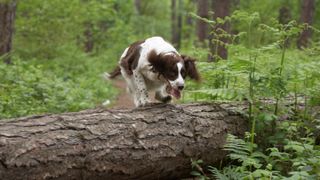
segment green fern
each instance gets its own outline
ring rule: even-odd
[[[247,177],[248,173],[242,173],[238,172],[236,168],[233,166],[223,168],[222,172],[220,172],[217,168],[210,166],[209,165],[208,169],[212,174],[213,177],[218,180],[234,180],[243,179],[246,175]]]
[[[249,155],[251,151],[251,149],[245,141],[241,139],[239,139],[235,136],[231,134],[228,134],[227,136],[226,145],[224,146],[224,150],[226,150],[230,152],[229,157],[234,160],[242,159],[241,157],[247,158]]]

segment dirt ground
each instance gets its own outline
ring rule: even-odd
[[[111,103],[110,107],[118,109],[122,109],[124,108],[128,109],[131,108],[135,108],[132,97],[128,94],[126,90],[127,86],[125,80],[121,78],[117,79],[111,80],[114,87],[117,87],[115,88],[119,89],[119,94],[114,102]],[[154,92],[150,92],[150,95],[149,93],[152,102],[156,102],[155,98],[154,97],[155,93]]]
[[[125,80],[121,79],[114,79],[116,80],[112,80],[112,84],[118,89],[119,89],[119,93],[120,92],[116,99],[117,100],[110,105],[114,108],[133,108],[135,107],[132,99],[128,93],[126,91],[126,84]]]

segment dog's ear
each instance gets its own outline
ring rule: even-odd
[[[159,73],[159,74],[163,74],[165,70],[166,65],[166,61],[161,56],[161,54],[157,54],[155,50],[152,50],[148,55],[148,60],[150,63],[152,68],[151,69],[151,70]]]
[[[169,72],[168,71],[172,70],[170,68],[174,66],[177,61],[175,61],[175,58],[177,57],[170,55],[166,55],[162,53],[158,54],[157,54],[155,50],[152,50],[148,55],[148,60],[150,63],[152,67],[151,70],[156,72],[162,75],[164,75]]]
[[[200,81],[200,76],[196,67],[195,63],[196,59],[190,57],[185,55],[181,55],[182,59],[183,58],[186,70],[187,76],[188,76],[192,79],[198,82]]]

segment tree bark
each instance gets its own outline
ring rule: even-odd
[[[208,37],[207,29],[208,29],[207,23],[201,20],[197,20],[197,24],[196,29],[197,35],[199,42],[203,43]],[[209,19],[209,1],[207,0],[198,0],[197,3],[197,12],[198,16],[202,17],[203,18]]]
[[[48,115],[28,117],[12,120],[1,120],[0,125],[0,179],[10,180],[15,179],[98,179],[176,179],[190,176],[191,169],[190,160],[200,158],[209,164],[220,163],[227,153],[222,150],[227,133],[242,136],[247,128],[247,119],[238,112],[245,110],[246,104],[220,104],[189,104],[179,105],[161,104],[130,110],[110,110],[101,108],[73,113],[67,113],[56,115]]]
[[[315,9],[315,0],[303,0],[302,2],[301,15],[300,19],[302,23],[306,23],[310,25],[312,25]],[[305,47],[308,47],[312,34],[312,30],[310,28],[306,28],[300,35],[300,36],[297,43],[298,48],[301,49]]]
[[[5,63],[10,64],[11,62],[10,56],[8,56],[12,48],[12,40],[14,29],[14,24],[16,8],[17,3],[15,0],[11,0],[11,1],[0,2],[0,57],[4,55],[4,59]]]
[[[222,43],[213,42],[213,40],[217,40],[220,41],[225,44],[228,42],[228,39],[224,37],[218,37],[221,33],[221,31],[229,32],[230,30],[230,23],[226,22],[228,23],[220,24],[216,25],[212,30],[212,31],[217,34],[215,35],[211,32],[209,38],[209,43],[211,54],[210,56],[209,54],[209,61],[216,61],[219,59],[227,59],[228,55],[227,48],[223,45],[220,44]],[[223,18],[230,15],[230,0],[212,0],[212,4],[211,5],[214,12],[213,20],[214,19],[215,20],[218,18]]]

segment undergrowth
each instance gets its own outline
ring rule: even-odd
[[[229,152],[227,165],[220,169],[210,166],[205,171],[201,168],[202,161],[196,160],[192,162],[194,169],[192,174],[202,179],[318,179],[320,175],[320,151],[319,140],[320,118],[319,112],[315,109],[320,106],[319,92],[320,78],[319,47],[316,43],[310,48],[302,50],[296,49],[293,43],[302,30],[311,27],[305,24],[301,25],[294,21],[284,25],[280,24],[275,20],[268,24],[262,23],[258,13],[249,14],[242,11],[236,11],[229,17],[212,21],[201,19],[213,26],[218,23],[240,23],[244,26],[238,34],[224,34],[220,36],[229,37],[229,42],[214,41],[228,48],[229,55],[228,60],[223,60],[213,63],[203,61],[199,63],[200,72],[202,72],[203,80],[201,86],[190,83],[188,90],[185,94],[184,101],[249,101],[249,107],[247,115],[250,123],[250,132],[247,132],[244,138],[228,135],[224,149]],[[315,33],[320,32],[313,28]]]
[[[64,57],[60,59],[56,59],[51,61],[35,59],[27,61],[23,61],[16,57],[13,64],[8,65],[0,62],[0,93],[0,119],[17,117],[36,114],[68,112],[77,111],[94,107],[99,106],[105,101],[114,98],[117,93],[110,83],[103,80],[102,75],[106,69],[110,69],[109,65],[105,63],[107,57],[91,57],[82,53],[72,55],[72,57]]]

